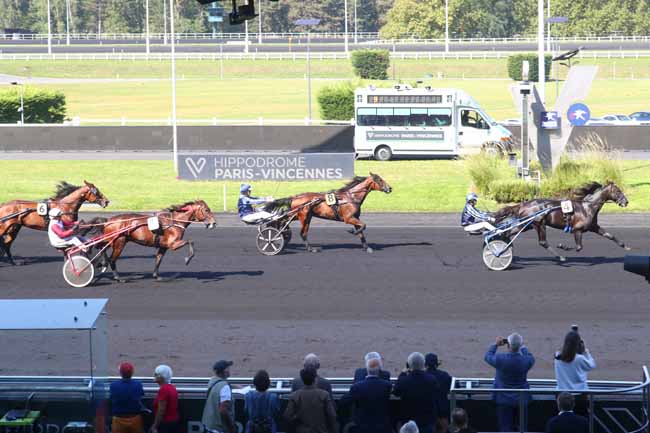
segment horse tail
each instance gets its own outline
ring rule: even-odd
[[[495,212],[494,217],[497,221],[504,220],[502,219],[517,217],[522,204],[515,204],[517,205],[506,206],[502,208]]]
[[[264,206],[264,210],[270,213],[272,213],[278,210],[286,210],[290,209],[293,198],[291,197],[284,198],[278,199],[268,203]]]
[[[104,225],[109,219],[102,217],[96,217],[87,222],[82,222],[79,232],[80,236],[98,236],[103,234]]]

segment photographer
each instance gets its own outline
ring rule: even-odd
[[[523,344],[523,339],[521,335],[513,333],[506,339],[497,336],[496,343],[490,346],[484,357],[484,361],[496,369],[494,384],[494,389],[528,389],[527,374],[534,364],[536,360]],[[529,400],[529,395],[520,396],[517,392],[495,393],[493,397],[497,406],[497,415],[500,432],[506,432],[515,431],[515,418],[518,412],[520,398],[525,399],[523,424],[527,428],[527,404]],[[498,347],[507,346],[509,350],[505,353],[497,353]]]
[[[565,337],[564,342],[561,352],[556,352],[554,363],[558,391],[583,391],[588,389],[588,372],[596,367],[596,363],[578,332],[577,326],[573,326],[571,331]],[[587,415],[586,406],[586,399],[583,395],[576,398],[576,413],[583,415]]]

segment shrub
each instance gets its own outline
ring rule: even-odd
[[[323,87],[319,92],[317,98],[319,105],[321,118],[324,120],[344,120],[348,121],[354,118],[354,92],[356,87],[356,83],[350,82],[345,82]]]
[[[351,61],[353,67],[356,75],[363,79],[384,80],[388,78],[387,70],[390,64],[390,55],[388,50],[370,49],[363,50],[356,50],[352,52]]]
[[[66,102],[65,95],[60,91],[40,89],[26,87],[24,90],[24,111],[25,123],[61,123],[65,120],[66,114]],[[0,91],[0,123],[15,123],[21,120],[20,107],[20,89],[15,86],[7,90]]]
[[[494,155],[490,155],[485,153],[480,153],[465,158],[465,166],[475,186],[480,193],[486,195],[490,195],[491,186],[494,182],[511,178],[514,176],[514,171],[505,160]]]
[[[529,81],[538,82],[538,58],[537,54],[531,53],[524,54],[519,54],[508,56],[507,66],[509,77],[516,81],[522,81],[522,64],[526,59],[529,63]],[[551,55],[545,55],[545,77],[547,81],[550,76],[552,57]]]
[[[530,200],[539,196],[540,190],[539,186],[535,183],[516,179],[510,180],[499,180],[495,181],[490,184],[490,196],[496,201],[500,203],[516,203]]]

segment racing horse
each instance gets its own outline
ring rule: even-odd
[[[381,191],[388,194],[392,192],[392,187],[378,175],[371,173],[366,177],[356,177],[340,189],[324,193],[305,193],[290,197],[276,200],[266,205],[264,209],[269,212],[284,208],[294,209],[304,206],[297,215],[302,227],[300,233],[305,244],[307,251],[313,252],[318,251],[311,247],[308,240],[308,233],[312,217],[324,219],[341,221],[354,227],[349,233],[359,236],[363,247],[370,254],[373,250],[368,246],[364,232],[366,225],[359,219],[361,212],[361,207],[367,196],[372,191]],[[314,205],[303,206],[313,200]]]
[[[620,188],[614,182],[609,182],[604,186],[597,182],[593,182],[571,192],[570,197],[574,211],[570,221],[570,226],[573,233],[577,252],[583,249],[582,239],[584,232],[592,232],[612,241],[625,250],[629,250],[625,243],[607,231],[598,224],[598,214],[606,202],[614,202],[621,207],[627,207],[628,200]],[[546,226],[562,230],[566,227],[566,221],[560,207],[563,200],[555,199],[536,199],[516,205],[505,207],[495,213],[495,220],[500,221],[509,217],[521,219],[534,214],[540,210],[557,207],[558,209],[551,211],[532,224],[537,232],[539,245],[556,256],[563,262],[567,258],[557,253],[548,243],[546,236]],[[558,248],[566,250],[572,249],[559,243]]]
[[[96,218],[89,221],[83,234],[98,234],[112,239],[112,250],[108,262],[112,271],[114,281],[126,282],[117,273],[116,262],[122,253],[127,242],[133,242],[143,246],[157,248],[153,278],[160,280],[159,268],[165,254],[168,249],[175,251],[187,245],[189,252],[184,264],[188,265],[194,256],[193,240],[182,240],[187,227],[193,222],[201,222],[211,229],[215,227],[216,221],[208,205],[202,200],[197,200],[178,205],[172,206],[156,214],[160,229],[150,229],[148,223],[152,215],[147,215],[132,213],[116,215],[108,219],[104,218]],[[130,226],[134,228],[112,238],[111,235]]]
[[[0,205],[0,256],[5,253],[11,265],[16,265],[11,254],[10,250],[22,227],[43,231],[48,230],[49,219],[47,215],[39,215],[37,209],[39,202],[22,200],[13,200]],[[76,221],[78,217],[78,212],[81,206],[85,202],[98,204],[103,208],[107,207],[110,202],[94,184],[84,181],[84,186],[76,186],[63,181],[56,186],[55,196],[40,202],[47,203],[47,209],[58,208],[62,211],[63,218],[69,221]]]

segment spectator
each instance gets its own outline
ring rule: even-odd
[[[408,356],[408,365],[410,371],[401,373],[398,379],[393,392],[395,395],[401,398],[401,409],[400,414],[403,419],[415,421],[420,433],[433,433],[435,429],[435,425],[437,418],[437,401],[440,389],[435,377],[425,372],[425,359],[423,355],[417,351]]]
[[[575,400],[572,394],[563,391],[557,398],[557,402],[559,411],[559,415],[549,420],[546,426],[545,433],[588,433],[589,429],[588,420],[581,416],[576,415],[573,411],[575,404]]]
[[[332,388],[330,382],[326,379],[318,375],[318,371],[320,368],[320,361],[317,355],[311,353],[306,355],[304,359],[304,369],[313,369],[317,374],[316,383],[316,387],[328,392],[331,398],[332,394]],[[292,392],[296,391],[302,388],[303,384],[301,377],[296,377],[292,382]]]
[[[419,430],[417,424],[413,421],[409,421],[402,426],[399,433],[419,433]]]
[[[230,376],[230,367],[234,363],[230,361],[220,360],[213,365],[213,376],[208,383],[208,389],[202,417],[202,423],[206,431],[210,433],[237,433],[237,429],[235,423],[235,407],[232,395],[232,390],[228,380]]]
[[[365,355],[364,360],[367,366],[368,360],[375,359],[379,360],[380,365],[380,369],[378,377],[381,379],[390,381],[390,372],[383,370],[383,365],[381,355],[377,352],[370,352]],[[360,368],[355,371],[353,384],[359,382],[365,379],[368,374],[367,367],[363,367],[365,368]]]
[[[300,374],[302,387],[291,394],[284,415],[290,424],[295,427],[295,433],[338,433],[338,427],[335,407],[329,393],[321,389],[316,386],[317,374],[316,370],[312,368],[304,368]]]
[[[277,427],[276,420],[280,411],[280,403],[277,395],[268,391],[271,384],[269,374],[264,370],[258,371],[253,380],[255,391],[248,392],[245,397],[245,407],[248,421],[246,425],[246,433],[266,432],[271,433],[277,433]]]
[[[451,416],[452,423],[451,430],[450,428],[451,433],[476,433],[473,429],[469,428],[468,416],[466,411],[462,408],[458,408],[454,410]]]
[[[577,391],[583,391],[588,389],[588,372],[596,367],[595,361],[586,347],[578,332],[574,331],[570,331],[565,338],[563,347],[561,351],[556,353],[554,363],[558,390]]]
[[[150,429],[150,433],[179,433],[178,394],[176,388],[171,384],[172,376],[172,369],[166,365],[160,365],[155,369],[154,376],[154,380],[159,386],[159,390],[153,404],[154,414],[154,422]]]
[[[370,358],[366,363],[367,376],[362,380],[352,385],[349,392],[342,397],[341,402],[346,403],[350,402],[355,404],[354,421],[357,427],[355,430],[358,433],[392,433],[389,415],[390,411],[389,405],[392,387],[390,381],[380,378],[381,368],[381,362],[379,358]]]
[[[428,373],[434,376],[436,379],[440,388],[439,394],[437,399],[438,417],[436,424],[436,433],[447,433],[448,429],[450,410],[450,406],[448,398],[451,386],[452,379],[450,375],[445,371],[438,369],[440,363],[436,354],[432,353],[428,353],[425,357],[425,365]]]
[[[523,338],[518,333],[513,333],[506,339],[498,337],[495,344],[491,345],[485,355],[484,360],[497,370],[494,381],[494,388],[509,389],[528,389],[527,374],[536,361],[533,356],[523,345]],[[527,394],[511,393],[495,393],[494,397],[497,407],[497,416],[500,432],[507,432],[515,431],[515,417],[518,412],[520,398],[524,399],[524,418],[523,422],[525,429],[527,425],[527,409],[529,398]],[[507,353],[496,353],[498,348],[506,345],[510,348]]]
[[[134,366],[128,362],[124,362],[119,365],[119,372],[122,380],[111,383],[110,388],[110,395],[112,415],[111,433],[143,433],[144,429],[142,416],[143,406],[141,400],[144,395],[143,387],[140,381],[132,379],[134,371]]]

